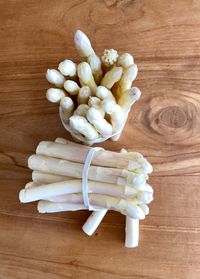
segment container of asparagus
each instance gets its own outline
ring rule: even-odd
[[[129,152],[123,149],[119,152],[115,152],[101,149],[94,153],[91,164],[88,169],[87,178],[87,194],[91,208],[85,204],[83,196],[83,172],[87,155],[93,148],[88,146],[72,142],[62,138],[57,138],[54,142],[50,141],[44,141],[40,142],[36,149],[36,154],[30,156],[28,160],[28,165],[32,172],[32,181],[26,184],[24,189],[19,192],[19,199],[23,203],[38,201],[38,211],[41,213],[51,213],[65,211],[88,210],[93,210],[93,212],[83,226],[83,231],[88,235],[92,235],[99,225],[108,210],[114,210],[126,216],[125,235],[125,247],[137,247],[139,238],[139,220],[143,220],[149,212],[148,204],[153,200],[153,189],[147,182],[149,174],[152,172],[152,166],[139,152]]]
[[[122,132],[132,106],[140,97],[141,93],[137,87],[132,87],[132,83],[136,78],[138,70],[137,66],[132,55],[128,53],[123,53],[119,55],[117,51],[113,49],[105,49],[101,57],[98,57],[91,45],[89,38],[81,30],[75,32],[74,39],[75,47],[81,59],[80,64],[74,63],[72,60],[66,59],[58,64],[58,70],[54,69],[48,69],[46,75],[47,80],[55,86],[48,89],[46,95],[47,99],[53,103],[59,103],[59,113],[62,123],[65,128],[72,136],[75,140],[90,145],[110,139],[114,141],[118,140]]]

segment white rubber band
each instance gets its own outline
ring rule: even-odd
[[[94,154],[98,151],[103,150],[103,148],[99,147],[95,147],[90,149],[85,159],[84,168],[83,166],[82,175],[82,193],[84,205],[89,209],[87,210],[95,210],[95,208],[94,208],[90,205],[88,193],[88,173]]]

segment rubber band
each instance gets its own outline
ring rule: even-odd
[[[88,193],[88,173],[93,157],[97,151],[104,150],[103,148],[99,147],[95,147],[90,149],[85,159],[84,168],[83,166],[82,175],[82,193],[84,205],[90,210],[95,210],[95,208],[94,208],[90,205]]]

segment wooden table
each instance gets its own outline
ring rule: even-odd
[[[192,279],[199,278],[200,266],[200,98],[200,1],[180,0],[147,0],[63,1],[44,0],[36,1],[11,1],[1,0],[0,5],[0,91],[1,95],[0,108],[1,113],[0,124],[0,180],[0,279],[23,279],[27,278],[48,279],[68,278],[85,279],[95,278],[118,279],[124,278],[131,279]],[[59,120],[58,107],[49,103],[45,98],[45,92],[49,85],[45,79],[46,68],[56,68],[59,62],[66,58],[78,59],[73,43],[73,35],[76,28],[86,32],[91,39],[97,53],[101,54],[106,47],[133,53],[139,69],[139,75],[135,83],[142,91],[142,97],[132,112],[120,141],[114,143],[109,141],[101,145],[111,150],[119,150],[123,147],[141,152],[152,162],[155,170],[149,181],[155,188],[155,200],[150,206],[150,216],[140,223],[140,246],[136,249],[124,249],[124,216],[110,211],[93,237],[87,237],[80,228],[89,214],[85,212],[66,213],[41,215],[36,212],[36,203],[20,204],[18,200],[18,192],[31,178],[31,173],[27,167],[27,157],[34,152],[39,140],[52,140],[59,136],[68,137]]]

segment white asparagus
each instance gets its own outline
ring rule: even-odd
[[[82,227],[82,229],[86,234],[90,236],[95,232],[102,220],[106,214],[107,213],[107,209],[101,209],[103,210],[94,211],[89,217]]]
[[[124,53],[120,55],[117,60],[117,65],[123,67],[124,69],[129,67],[130,65],[134,64],[134,59],[132,55],[128,53]]]
[[[92,72],[93,75],[96,83],[99,84],[103,75],[103,72],[101,66],[101,61],[99,57],[95,54],[94,53],[92,54],[87,57],[87,61],[89,64],[91,68]]]
[[[106,99],[110,99],[114,101],[115,102],[116,102],[115,98],[110,90],[109,91],[106,87],[102,86],[98,86],[96,91],[96,95],[99,99],[103,100]]]
[[[81,106],[80,104],[74,112],[74,115],[77,115],[81,116],[86,117],[86,114],[89,108],[90,107],[86,104],[81,104]]]
[[[37,208],[39,213],[52,213],[66,211],[74,211],[87,209],[87,207],[82,204],[66,203],[59,203],[47,201],[45,201],[42,200],[38,202],[38,204]]]
[[[110,67],[111,66],[117,61],[118,55],[117,51],[113,49],[105,49],[102,57],[101,58],[102,62],[106,67]]]
[[[81,62],[83,63],[78,64],[77,71],[78,71],[78,75],[81,85],[83,86],[85,85],[89,87],[93,93],[96,91],[97,86],[94,79],[91,68],[89,64],[85,62]]]
[[[124,113],[128,113],[130,110],[133,104],[139,99],[141,95],[141,91],[136,87],[132,87],[134,88],[131,88],[125,91],[119,99],[118,103],[121,107],[124,112]]]
[[[33,181],[34,181],[39,184],[42,184],[44,180],[44,183],[51,183],[64,181],[69,180],[74,178],[62,175],[55,175],[50,173],[47,173],[40,171],[33,171],[32,173],[32,177]],[[144,194],[146,192],[147,192],[149,197],[153,197],[153,192],[151,192],[150,193],[149,188],[145,187],[149,184],[142,185],[142,187],[140,188],[133,184],[126,184],[132,187],[138,192],[137,196],[142,190]],[[137,197],[138,202],[140,205],[143,204],[143,199],[140,198],[140,195],[139,198]],[[116,185],[126,185],[125,182],[123,183],[119,183]],[[34,174],[37,172],[42,173],[42,175]],[[49,178],[48,174],[51,176]],[[151,186],[147,186],[149,187],[153,188]],[[46,176],[47,174],[47,177],[44,176]],[[44,177],[41,177],[42,176]]]
[[[112,69],[107,72],[106,73],[102,79],[101,81],[101,85],[107,88],[107,89],[111,89],[115,83],[119,81],[121,79],[123,71],[123,68],[121,67],[113,67]]]
[[[106,112],[102,109],[101,104],[101,100],[97,97],[91,96],[93,97],[89,97],[88,104],[90,107],[94,107],[94,108],[98,109],[104,119],[105,113]]]
[[[110,99],[104,99],[102,102],[102,106],[106,113],[110,115],[111,119],[111,122],[113,130],[113,134],[118,133],[121,131],[125,121],[125,115],[123,111],[119,105],[115,103],[116,102]]]
[[[76,76],[76,69],[77,65],[72,61],[67,59],[61,62],[60,63],[58,67],[59,71],[65,76],[67,76],[72,77],[72,78]]]
[[[58,71],[54,69],[48,69],[46,73],[46,79],[51,83],[55,85],[60,88],[62,88],[64,84],[65,80],[64,76]]]
[[[103,137],[107,137],[111,135],[112,135],[112,128],[111,124],[106,121],[102,116],[101,112],[97,109],[93,107],[90,107],[87,112],[86,115],[89,122],[96,128],[97,132],[99,132]]]
[[[66,181],[75,179],[73,177],[61,176],[48,173],[46,173],[38,171],[33,171],[32,173],[32,177],[33,181],[26,184],[25,187],[26,188],[34,187],[40,185],[53,183]],[[152,192],[148,192],[147,189],[142,190],[142,192],[136,188],[134,186],[134,189],[129,190],[129,188],[126,188],[126,190],[124,190],[125,194],[131,195],[134,196],[137,201],[138,205],[142,208],[145,213],[146,214],[150,213],[149,212],[148,206],[146,204],[150,203],[153,199],[153,194]],[[143,196],[146,198],[141,198],[141,196]],[[111,189],[110,189],[111,191],[113,190]],[[108,194],[110,193],[109,191]]]
[[[106,167],[118,168],[122,169],[126,169],[140,173],[140,168],[142,173],[152,173],[152,167],[150,163],[139,153],[135,152],[128,152],[123,154],[116,152],[105,150],[101,150],[96,152],[93,158],[92,164],[99,166]],[[65,141],[66,145],[61,144],[49,141],[43,141],[38,144],[36,151],[37,154],[39,154],[53,157],[81,163],[84,163],[88,152],[90,149],[90,147],[86,146],[66,140]]]
[[[131,218],[127,216],[126,215],[125,228],[125,247],[129,248],[133,248],[138,246],[139,240],[139,221]],[[126,149],[121,149],[120,153],[122,154],[126,154],[128,153]],[[144,210],[141,206],[140,208],[144,211]],[[145,213],[146,211],[143,213],[146,215]]]
[[[74,130],[78,132],[84,136],[85,136],[86,139],[90,140],[94,140],[98,138],[98,134],[95,128],[87,121],[85,117],[77,115],[74,115],[70,117],[70,127]]]
[[[81,178],[82,176],[83,164],[82,164],[61,159],[58,159],[41,155],[31,155],[28,160],[28,165],[30,169],[53,174],[58,175],[72,177],[77,178]],[[88,179],[98,181],[115,184],[122,185],[127,185],[125,184],[133,185],[137,185],[137,179],[139,183],[144,184],[145,180],[145,175],[141,174],[135,174],[126,170],[113,168],[109,168],[94,166],[90,166],[88,174]],[[140,180],[140,176],[144,176],[144,180]]]
[[[31,202],[39,200],[48,200],[52,201],[61,202],[65,201],[65,197],[66,199],[69,194],[75,194],[82,193],[82,180],[78,179],[69,180],[39,185],[35,188],[34,186],[21,190],[19,195],[20,201],[24,203]],[[137,196],[137,192],[133,187],[127,186],[121,186],[99,182],[93,181],[88,181],[88,194],[92,193],[119,198],[129,199],[130,200]],[[139,204],[136,198],[135,202]]]
[[[46,96],[47,100],[53,103],[58,103],[62,98],[66,96],[66,92],[64,90],[56,88],[49,88],[46,93]]]
[[[103,209],[114,210],[119,212],[124,215],[126,215],[132,218],[141,220],[145,218],[144,212],[143,211],[134,201],[122,199],[114,197],[97,194],[89,194],[89,198],[91,206],[92,206],[97,210]],[[65,201],[61,202],[54,202],[50,203],[54,208],[54,212],[58,212],[67,211],[69,207],[69,204],[83,204],[82,192],[81,194],[70,194],[65,196]],[[46,205],[45,212],[49,212],[48,209],[48,205],[47,207]],[[21,195],[23,199],[23,191]],[[43,202],[41,201],[38,203],[40,204]],[[65,209],[65,204],[67,207],[67,209]],[[85,206],[83,205],[83,209],[85,209]],[[50,212],[53,212],[52,209]]]
[[[78,104],[87,104],[90,96],[91,96],[92,93],[90,88],[88,86],[84,86],[82,87],[81,87],[78,94],[77,99]]]
[[[94,54],[94,51],[92,47],[89,39],[82,31],[78,30],[75,33],[74,40],[75,46],[77,50],[80,57],[84,59],[88,57],[89,55]]]
[[[75,106],[73,100],[69,97],[65,97],[61,99],[60,105],[64,114],[69,118],[72,114]]]
[[[125,114],[125,119],[124,124],[121,129],[122,131],[123,129],[125,124],[128,117],[128,115],[132,105],[139,99],[141,95],[141,91],[138,88],[134,87],[125,91],[119,98],[118,102]],[[120,138],[121,134],[120,132],[118,135],[116,135],[113,137],[112,138],[113,141],[117,141]]]
[[[121,78],[118,84],[115,96],[117,99],[118,101],[122,95],[123,95],[125,91],[131,88],[132,84],[132,83],[135,79],[137,75],[138,71],[137,65],[136,64],[132,64],[134,65],[131,65],[127,68],[125,69]]]
[[[32,178],[33,182],[41,185],[42,184],[53,183],[57,182],[66,181],[72,179],[73,179],[73,178],[65,176],[57,175],[49,173],[47,173],[39,171],[33,171],[32,174]]]
[[[71,95],[73,96],[74,95],[78,95],[80,88],[78,84],[74,81],[70,80],[66,80],[64,83],[64,87],[67,92]]]
[[[126,218],[125,233],[125,247],[130,248],[134,248],[138,246],[139,240],[139,221],[138,219],[134,219],[127,216]]]

